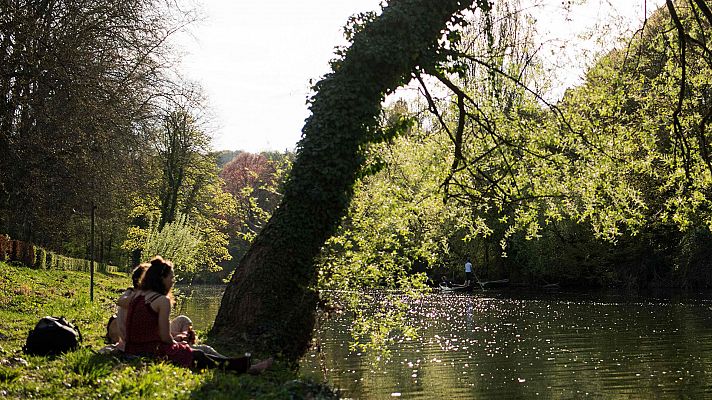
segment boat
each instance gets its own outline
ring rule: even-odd
[[[497,288],[509,286],[509,279],[499,279],[501,280],[483,281],[479,281],[479,286],[484,289],[487,288]]]
[[[501,280],[484,281],[480,281],[474,282],[468,285],[462,284],[449,284],[445,282],[440,282],[438,289],[442,292],[462,292],[471,291],[477,289],[491,289],[504,287],[509,286],[509,279],[499,279]]]
[[[470,291],[473,289],[472,285],[446,284],[448,283],[442,282],[438,285],[438,289],[442,292],[461,292]]]

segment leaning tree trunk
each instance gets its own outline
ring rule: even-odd
[[[334,63],[332,72],[318,83],[310,107],[312,115],[306,120],[296,159],[280,205],[245,255],[225,292],[211,335],[222,344],[246,346],[256,351],[282,355],[288,361],[296,361],[308,348],[315,319],[317,296],[314,286],[317,272],[314,261],[326,239],[333,234],[351,199],[354,184],[364,160],[364,149],[376,134],[381,106],[385,94],[407,83],[416,67],[437,57],[438,42],[447,24],[456,14],[469,6],[473,1],[440,0],[392,0],[379,17],[368,23],[354,36],[353,43],[340,61]]]

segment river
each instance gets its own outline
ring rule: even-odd
[[[377,360],[376,355],[349,349],[351,315],[344,313],[324,322],[316,334],[322,351],[312,350],[301,363],[303,373],[323,377],[346,398],[367,399],[405,398],[424,399],[492,399],[539,398],[546,399],[611,398],[630,399],[653,398],[712,398],[712,301],[708,294],[682,295],[636,296],[606,293],[531,293],[509,290],[478,292],[471,294],[431,294],[409,304],[408,319],[420,331],[418,340],[399,340],[388,347],[391,356]],[[221,288],[193,286],[193,295],[183,305],[184,311],[194,319],[197,329],[208,329],[219,305]]]

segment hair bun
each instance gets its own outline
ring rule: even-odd
[[[166,264],[161,256],[157,256],[151,260],[151,264],[152,266],[156,266]]]

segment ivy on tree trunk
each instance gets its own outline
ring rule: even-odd
[[[317,272],[314,261],[326,239],[332,235],[346,211],[364,160],[364,151],[370,141],[378,138],[378,118],[385,95],[408,82],[414,70],[425,63],[432,63],[438,56],[438,44],[448,24],[460,21],[459,13],[471,5],[473,1],[439,0],[392,0],[375,19],[365,24],[353,37],[353,42],[341,59],[332,64],[333,70],[315,85],[316,92],[310,103],[311,116],[306,120],[290,179],[286,185],[282,202],[243,258],[226,290],[211,334],[217,341],[234,346],[245,346],[259,352],[282,355],[287,361],[296,361],[307,350],[312,333],[318,296],[314,287]]]

